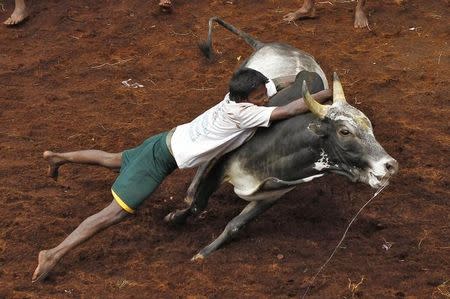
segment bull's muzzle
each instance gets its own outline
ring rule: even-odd
[[[383,185],[387,185],[390,179],[393,175],[397,173],[398,169],[398,162],[394,159],[388,155],[383,158],[372,164],[368,171],[361,176],[361,181],[368,183],[372,188],[379,188],[383,186]]]
[[[387,172],[391,176],[397,173],[399,168],[398,163],[395,159],[391,158],[385,162],[385,165],[384,165]]]

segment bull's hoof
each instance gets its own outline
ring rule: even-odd
[[[191,261],[195,261],[197,262],[202,261],[206,258],[201,254],[199,253],[197,254],[193,257],[192,257]]]
[[[186,223],[187,219],[188,215],[189,217],[188,209],[183,209],[185,210],[177,210],[168,214],[164,217],[164,221],[167,223],[174,225],[183,225]]]

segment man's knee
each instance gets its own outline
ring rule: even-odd
[[[123,209],[114,199],[109,206],[105,209],[105,213],[103,213],[102,218],[102,222],[106,223],[110,223],[113,224],[118,222],[122,220],[130,214],[124,210]]]
[[[118,153],[108,153],[104,156],[103,160],[103,164],[106,166],[113,168],[118,168],[121,166],[122,160],[122,152]]]

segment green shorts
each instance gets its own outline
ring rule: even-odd
[[[169,150],[166,143],[168,131],[160,134],[150,137],[137,147],[127,150],[122,153],[122,161],[120,173],[113,185],[111,190],[114,198],[119,205],[126,211],[133,214],[135,210],[146,198],[148,198],[167,176],[177,168],[176,162]]]

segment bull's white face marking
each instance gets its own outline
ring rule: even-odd
[[[347,122],[351,125],[356,128],[357,126],[356,122],[351,118],[343,115],[338,115],[340,116],[337,116],[333,119],[337,121],[337,120],[341,120]]]
[[[361,126],[361,123],[364,123],[370,124],[370,122],[367,117],[363,116],[361,116],[354,118],[347,116],[343,115],[339,115],[334,118],[334,120],[338,121],[339,120],[343,121],[348,125],[352,125],[355,129],[359,129],[364,131],[364,135],[365,134],[375,137],[373,131],[371,127],[365,125]],[[360,122],[359,126],[357,122]]]
[[[357,130],[360,130],[366,134],[374,137],[372,126],[369,119],[362,112],[351,106],[347,104],[338,103],[331,105],[327,117],[335,121],[343,121],[345,125],[350,126]]]
[[[321,149],[321,155],[320,159],[316,162],[314,164],[313,168],[319,171],[321,171],[330,167],[329,160],[327,155],[323,149]]]

